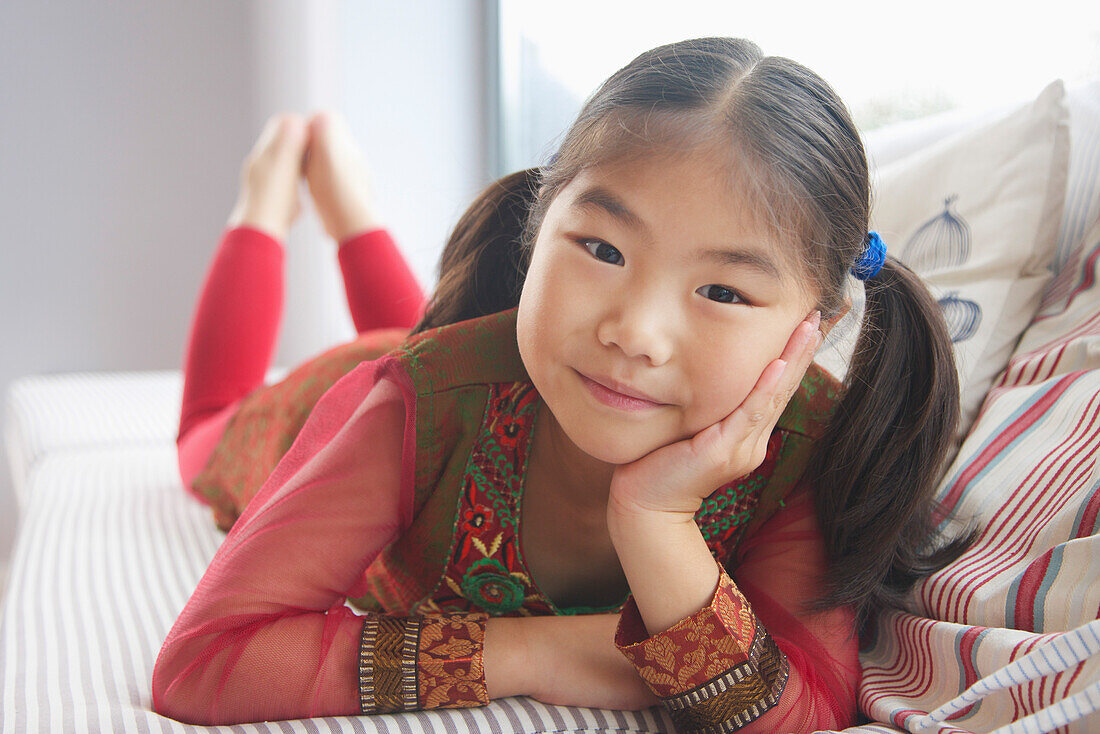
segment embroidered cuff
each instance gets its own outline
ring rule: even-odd
[[[489,614],[481,612],[425,615],[423,619],[418,650],[420,708],[424,709],[484,706],[489,703],[484,674],[483,656],[485,627]]]
[[[788,674],[788,661],[755,617],[750,606],[726,572],[722,569],[715,592],[707,606],[661,633],[649,637],[632,596],[623,608],[615,636],[616,647],[629,659],[652,692],[662,700],[680,731],[731,732],[755,719],[776,704],[785,686]]]
[[[365,617],[359,650],[359,687],[361,712],[367,715],[434,708],[482,706],[489,703],[484,677],[483,654],[484,632],[488,615],[484,613],[448,613],[408,617],[369,615]]]
[[[422,618],[417,617],[369,616],[365,617],[361,638],[359,656],[359,688],[361,713],[374,714],[414,710],[418,708],[417,676],[416,661]]]

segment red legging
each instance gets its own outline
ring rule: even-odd
[[[185,487],[192,492],[191,481],[205,465],[241,399],[263,384],[273,353],[282,312],[284,251],[281,243],[271,235],[250,226],[226,229],[203,285],[191,329],[185,358],[183,394],[177,445],[180,473]],[[422,314],[426,297],[386,229],[375,229],[345,239],[339,246],[338,254],[351,314],[358,333],[386,327],[412,327]]]

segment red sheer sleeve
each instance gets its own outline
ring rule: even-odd
[[[811,492],[804,488],[788,497],[784,507],[741,545],[733,577],[758,618],[789,662],[789,678],[778,705],[745,728],[745,732],[812,731],[819,729],[842,729],[857,723],[857,691],[861,675],[854,612],[847,606],[813,614],[802,607],[822,594],[826,568],[825,548]]]
[[[377,664],[378,676],[413,685],[411,700],[417,702],[416,663],[433,662],[431,683],[445,686],[449,674],[477,682],[481,669],[482,620],[468,615],[409,618],[355,614],[344,602],[374,558],[411,520],[415,405],[407,377],[390,359],[360,363],[321,397],[296,440],[228,534],[164,642],[152,676],[153,707],[158,713],[190,723],[221,724],[374,712],[366,704],[363,666]],[[488,701],[477,688],[465,691],[468,703],[453,703],[457,697],[435,695],[436,705],[477,705]],[[439,641],[456,638],[466,641],[461,653],[440,661]],[[420,648],[401,643],[413,627],[420,633]],[[387,653],[374,659],[374,645]]]
[[[803,489],[788,497],[785,506],[743,543],[729,565],[735,569],[732,578],[723,571],[709,605],[661,633],[649,637],[632,598],[624,608],[615,642],[677,721],[680,731],[706,730],[723,725],[747,732],[798,732],[844,728],[855,723],[857,690],[860,676],[853,612],[846,607],[812,614],[801,606],[821,593],[826,565],[824,547],[810,493]]]

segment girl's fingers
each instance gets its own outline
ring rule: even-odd
[[[813,315],[800,323],[792,333],[780,358],[789,363],[803,361],[808,366],[818,345],[818,341],[820,321],[820,312],[815,311]]]
[[[720,446],[716,446],[716,456],[720,458],[735,455],[738,449],[749,445],[759,436],[771,430],[777,420],[780,413],[776,413],[774,398],[784,377],[791,365],[782,358],[770,363],[764,370],[751,391],[740,406],[718,424]]]
[[[788,342],[781,357],[790,365],[784,374],[778,389],[773,398],[777,407],[776,420],[785,408],[791,397],[799,387],[806,371],[812,362],[817,349],[823,337],[819,329],[821,312],[815,311],[811,317],[805,320],[796,328]]]

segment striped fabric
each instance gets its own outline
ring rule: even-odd
[[[1082,247],[1084,268],[1061,313],[1041,315],[1025,333],[1004,374],[995,383],[972,430],[940,488],[940,498],[956,518],[976,523],[982,530],[976,546],[955,563],[920,584],[907,609],[880,618],[873,645],[862,653],[861,708],[876,719],[916,732],[1018,732],[1100,732],[1100,709],[1100,552],[1100,282],[1100,223],[1096,223]]]
[[[48,452],[73,448],[155,445],[174,442],[178,425],[181,402],[182,374],[177,370],[142,372],[96,373],[87,372],[29,376],[13,381],[8,388],[8,399],[4,416],[4,441],[13,475],[16,498],[22,508],[26,504],[27,477],[35,463]],[[268,383],[282,379],[288,369],[274,366],[267,373]]]
[[[548,705],[526,698],[502,699],[480,708],[452,709],[368,717],[341,717],[227,727],[195,727],[162,717],[151,711],[150,682],[153,665],[163,640],[224,536],[213,528],[208,510],[183,492],[176,469],[174,444],[75,448],[51,452],[39,458],[29,477],[28,503],[14,552],[12,573],[0,616],[0,732],[185,732],[190,731],[291,732],[671,732],[673,724],[661,708],[629,713]],[[22,392],[22,399],[37,398],[41,409],[52,408],[48,388],[44,393]]]

